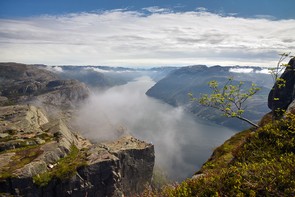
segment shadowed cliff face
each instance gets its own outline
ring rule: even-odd
[[[295,82],[295,58],[292,58],[289,62],[287,67],[273,87],[269,94],[268,99],[268,106],[276,117],[280,117],[288,107],[290,103],[294,100],[295,96],[295,86],[294,88]]]

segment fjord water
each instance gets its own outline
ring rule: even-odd
[[[152,98],[145,95],[146,91],[156,83],[150,77],[142,77],[123,85],[114,87],[109,89],[102,93],[94,93],[87,102],[81,108],[77,121],[84,132],[84,136],[96,141],[101,141],[114,139],[118,133],[118,128],[122,128],[128,133],[140,139],[155,145],[156,161],[156,165],[166,172],[169,178],[173,180],[182,180],[193,175],[210,156],[213,150],[227,139],[234,134],[233,130],[201,120],[196,120],[192,118],[191,114],[187,113],[180,107],[174,107]]]

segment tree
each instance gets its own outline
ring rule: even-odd
[[[195,98],[191,92],[189,95],[192,101],[198,101],[201,105],[214,108],[222,112],[224,116],[237,118],[246,122],[257,128],[259,126],[248,119],[242,116],[245,111],[246,106],[245,105],[246,100],[250,98],[261,89],[255,85],[257,84],[252,83],[251,87],[245,90],[243,88],[244,82],[239,82],[238,84],[234,84],[233,78],[228,78],[228,80],[221,88],[216,80],[214,80],[209,82],[208,84],[211,90],[212,90],[212,94],[208,95],[203,93],[199,99]]]

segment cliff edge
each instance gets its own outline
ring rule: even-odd
[[[74,80],[60,80],[57,76],[41,67],[14,63],[0,63],[0,78],[1,82],[0,89],[1,94],[0,99],[0,194],[6,196],[110,196],[122,196],[141,192],[145,184],[151,181],[154,163],[154,146],[130,136],[123,136],[116,141],[97,144],[92,143],[77,132],[73,132],[68,124],[71,120],[71,111],[88,96],[89,90],[84,84]]]

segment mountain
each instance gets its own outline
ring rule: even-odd
[[[59,72],[56,73],[62,78],[65,79],[75,79],[85,83],[86,84],[90,87],[93,88],[100,89],[104,89],[117,85],[127,84],[126,83],[141,75],[136,70],[132,69],[119,67],[119,68],[114,67],[96,66],[60,66],[54,68],[59,68]]]
[[[264,69],[257,67],[241,67],[237,66],[231,67],[224,67],[218,66],[208,67],[204,65],[193,66],[183,67],[175,70],[159,81],[151,88],[147,91],[147,95],[163,101],[174,106],[182,106],[193,113],[198,118],[206,119],[225,126],[238,130],[247,128],[248,125],[233,119],[226,118],[221,116],[220,112],[213,109],[206,108],[200,105],[196,102],[192,103],[188,95],[190,92],[197,98],[204,94],[210,94],[210,90],[207,82],[214,80],[218,81],[220,85],[224,84],[228,79],[229,77],[233,77],[235,83],[243,80],[245,88],[250,87],[252,83],[257,84],[261,89],[253,98],[248,101],[245,117],[257,123],[265,113],[269,111],[266,103],[268,94],[273,82],[271,76],[267,74],[263,74]]]
[[[60,78],[65,79],[74,79],[84,83],[89,87],[93,89],[98,89],[100,90],[109,88],[118,85],[122,85],[134,80],[137,78],[144,76],[150,76],[153,80],[157,81],[161,79],[167,75],[171,71],[177,69],[174,67],[164,67],[147,69],[135,68],[116,67],[98,66],[48,66],[44,67],[56,73]]]
[[[85,84],[73,79],[63,79],[55,73],[48,71],[47,66],[37,65],[29,65],[14,63],[0,63],[0,186],[0,194],[5,196],[118,196],[134,194],[143,190],[145,184],[151,181],[154,163],[154,146],[128,135],[118,136],[118,140],[101,143],[93,143],[83,137],[77,129],[71,125],[73,113],[77,108],[89,95],[89,89]]]
[[[51,72],[40,67],[29,65],[13,63],[0,63],[0,76],[1,82],[0,89],[0,93],[2,100],[2,105],[17,104],[22,104],[33,103],[39,105],[44,105],[47,109],[52,111],[54,109],[58,110],[62,108],[68,108],[73,106],[80,101],[88,97],[89,90],[86,85],[76,80],[64,80],[60,79],[57,75]]]

